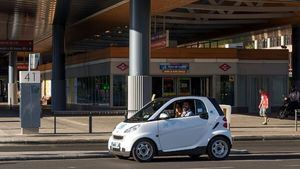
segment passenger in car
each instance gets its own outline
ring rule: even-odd
[[[180,117],[181,117],[182,113],[183,113],[182,106],[178,103],[176,103],[175,108],[175,118]]]
[[[185,117],[192,116],[194,115],[190,108],[189,102],[187,101],[186,100],[183,104],[182,109],[183,109],[183,113],[182,113],[181,117]]]

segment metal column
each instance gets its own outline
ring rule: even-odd
[[[129,50],[129,59],[130,64],[129,68],[128,85],[128,117],[132,116],[135,110],[139,110],[143,106],[151,99],[152,85],[151,78],[149,75],[150,46],[150,22],[151,4],[151,0],[130,0],[130,27]]]
[[[292,56],[292,60],[293,78],[293,83],[299,91],[300,89],[300,25],[293,25],[292,30],[292,43],[293,49]]]
[[[54,19],[53,24],[53,39],[52,44],[53,48],[52,61],[52,79],[51,83],[52,107],[52,111],[63,110],[67,109],[66,108],[66,92],[65,69],[65,26],[67,18],[69,11],[70,2],[69,0],[66,0],[62,1],[57,1]]]
[[[16,84],[17,78],[16,61],[16,52],[9,52],[9,57],[8,74],[8,104],[10,105],[14,105],[18,104],[17,91],[17,82]]]
[[[65,64],[64,43],[64,30],[65,32],[64,26],[60,25],[53,25],[53,46],[52,67],[52,78],[51,85],[52,105],[52,109],[53,111],[60,110],[65,110],[66,108],[66,92],[65,71]]]

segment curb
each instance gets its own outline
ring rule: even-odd
[[[0,144],[75,144],[94,143],[106,143],[108,142],[108,138],[97,138],[87,139],[81,138],[75,139],[77,138],[67,139],[59,139],[61,138],[56,139],[52,137],[48,139],[44,137],[41,139],[38,138],[34,139],[26,138],[26,136],[23,140],[18,138],[6,139],[8,138],[0,139]],[[266,136],[232,136],[233,141],[258,141],[277,140],[300,140],[300,135],[268,135]]]
[[[50,154],[48,155],[34,155],[18,156],[20,155],[12,156],[0,157],[0,161],[17,161],[34,160],[50,160],[67,159],[80,159],[97,158],[111,158],[114,156],[108,153],[104,153],[102,154],[98,154],[86,155],[82,154],[66,155],[63,154],[59,155]]]
[[[230,155],[231,154],[237,155],[246,154],[251,154],[248,152],[249,151],[245,149],[241,150],[235,149],[231,149]]]
[[[276,140],[300,140],[300,135],[270,135],[268,136],[233,136],[233,141],[259,141]]]
[[[107,143],[108,141],[108,139],[69,139],[71,140],[65,139],[60,139],[56,140],[2,140],[1,139],[0,144],[76,144],[93,143]]]

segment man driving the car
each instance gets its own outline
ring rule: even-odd
[[[194,115],[193,114],[193,113],[190,108],[190,105],[188,101],[184,101],[182,108],[183,110],[181,117],[186,117]]]

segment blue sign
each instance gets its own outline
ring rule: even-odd
[[[189,69],[189,63],[162,63],[164,64],[160,64],[160,70],[164,71],[162,72],[179,73],[186,73]]]

